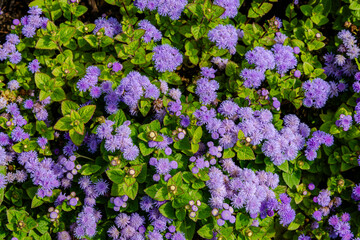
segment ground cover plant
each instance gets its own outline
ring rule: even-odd
[[[25,15],[13,19],[9,33],[2,38],[0,55],[0,239],[70,240],[75,239],[169,239],[173,240],[194,239],[360,239],[360,140],[360,76],[359,49],[360,4],[355,0],[278,1],[274,0],[161,0],[118,0],[90,1],[112,10],[106,14],[95,10],[84,0],[35,0],[30,3]]]

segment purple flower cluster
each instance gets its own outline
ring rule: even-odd
[[[229,206],[229,204],[225,203],[223,203],[223,210],[220,215],[220,218],[217,219],[217,223],[219,226],[223,226],[227,220],[232,224],[234,224],[236,220],[236,217],[233,215],[234,211],[233,207]],[[219,210],[216,208],[215,207],[212,211],[212,215],[215,216],[216,216],[219,214]]]
[[[219,88],[219,83],[215,80],[211,80],[207,78],[204,77],[199,79],[196,84],[197,86],[195,92],[199,97],[201,103],[205,105],[208,105],[212,103],[216,100],[217,94],[216,92]]]
[[[357,124],[359,124],[360,122],[360,101],[357,101],[357,106],[356,104],[355,109],[356,113],[354,115],[354,119]]]
[[[230,53],[230,54],[234,55],[236,52],[236,46],[238,39],[238,35],[236,29],[233,25],[230,24],[226,25],[222,25],[220,24],[208,32],[208,37],[211,42],[215,42],[217,47],[221,49],[228,49]]]
[[[172,223],[172,220],[166,217],[160,213],[159,208],[162,205],[166,203],[166,201],[156,201],[145,195],[140,202],[140,208],[149,214],[149,219],[151,222],[151,224],[154,228],[154,230],[148,232],[147,237],[154,240],[163,240],[161,233],[166,232],[164,238],[174,240],[184,240],[186,239],[183,233],[179,231],[176,231],[176,227],[174,225],[166,226]]]
[[[223,203],[225,199],[230,199],[233,208],[239,209],[241,208],[245,208],[252,218],[256,218],[260,213],[260,218],[272,217],[277,209],[282,219],[282,224],[285,225],[289,224],[295,216],[295,211],[291,209],[289,204],[291,200],[290,198],[280,198],[283,203],[279,205],[274,192],[270,189],[274,189],[278,186],[279,180],[278,175],[270,172],[260,171],[255,172],[246,168],[242,169],[235,164],[231,159],[222,159],[222,167],[230,176],[225,175],[221,170],[215,167],[211,167],[209,170],[209,174],[210,180],[205,183],[210,188],[211,197],[209,201],[210,205],[213,209],[213,214],[217,215],[219,213],[219,209],[223,209],[231,211],[231,209],[226,209],[228,205]],[[228,215],[224,220],[230,220],[232,215],[225,211],[224,215]],[[220,220],[220,225],[224,222]]]
[[[126,121],[120,126],[116,128],[116,134],[112,135],[114,122],[110,120],[106,120],[105,122],[98,126],[97,131],[97,136],[101,139],[105,139],[105,149],[110,152],[116,152],[114,151],[119,150],[122,152],[125,159],[130,161],[134,160],[138,157],[139,153],[139,148],[135,145],[134,145],[130,136],[132,130],[128,127],[131,123],[130,121]]]
[[[119,196],[114,198],[110,198],[110,202],[114,204],[114,211],[120,211],[121,206],[122,208],[126,208],[127,207],[127,203],[128,197],[127,195],[122,195],[124,196]]]
[[[92,88],[98,88],[96,86],[98,82],[98,78],[101,74],[101,72],[99,68],[95,66],[89,66],[86,70],[86,75],[81,79],[76,84],[79,91],[83,92],[88,90],[91,89],[90,94],[92,97],[96,98],[100,96],[101,95],[101,91],[99,88],[99,94],[94,94],[96,90]]]
[[[294,52],[293,48],[289,46],[285,46],[281,44],[275,44],[272,49],[272,50],[274,54],[274,58],[277,71],[281,76],[285,76],[283,75],[290,70],[295,68],[297,65],[297,60],[295,56],[294,57]]]
[[[146,229],[144,225],[145,221],[145,218],[137,213],[133,213],[129,215],[125,213],[119,213],[117,217],[115,219],[115,225],[111,226],[108,230],[107,232],[109,237],[113,239],[122,239],[126,240],[135,239],[143,240],[145,239],[145,235]]]
[[[340,119],[335,121],[336,126],[340,127],[344,130],[342,131],[348,131],[352,124],[352,116],[350,115],[340,114],[339,118]]]
[[[63,156],[59,156],[59,162],[55,164],[55,168],[54,169],[56,173],[61,178],[61,186],[66,189],[66,188],[70,188],[71,184],[71,182],[76,174],[79,172],[77,171],[81,169],[81,165],[76,165],[75,163],[76,157],[74,156],[70,156],[68,160]]]
[[[216,160],[217,159],[213,158],[209,161],[207,159],[206,161],[204,156],[194,156],[190,157],[189,161],[194,163],[194,166],[191,171],[192,171],[193,174],[197,174],[201,169],[208,168],[209,168],[211,163],[211,165],[215,165],[216,164]],[[208,142],[209,148],[214,147],[216,148],[215,152],[217,149],[212,142]],[[222,154],[218,152],[217,153],[217,154],[221,154],[217,156],[220,157],[221,157]],[[220,146],[221,150],[223,149]]]
[[[30,7],[30,8],[28,12],[30,14],[21,18],[21,24],[23,25],[22,32],[23,35],[28,38],[32,38],[36,33],[37,28],[41,28],[45,29],[47,25],[48,19],[44,17],[40,17],[41,13],[42,15],[42,10],[41,10],[38,6]]]
[[[23,152],[19,155],[18,160],[19,164],[25,167],[25,170],[29,173],[34,184],[40,186],[36,194],[41,198],[48,196],[48,197],[52,196],[52,190],[60,186],[59,178],[61,177],[62,173],[62,168],[59,164],[55,164],[51,158],[44,158],[40,163],[37,152],[33,151]]]
[[[224,70],[225,69],[228,62],[228,59],[224,59],[219,57],[213,57],[211,61],[213,63],[218,66],[218,67],[220,70]]]
[[[250,108],[240,108],[239,115],[242,121],[239,125],[245,136],[247,141],[253,145],[259,145],[263,140],[262,150],[265,156],[269,157],[275,165],[280,165],[286,161],[295,159],[298,153],[303,147],[305,142],[305,138],[309,136],[310,130],[306,124],[300,122],[296,115],[291,114],[284,117],[284,127],[279,131],[277,131],[272,123],[272,113],[268,110],[254,111]]]
[[[101,218],[101,215],[100,211],[96,211],[93,207],[88,206],[84,206],[82,211],[79,214],[76,221],[76,225],[77,225],[74,230],[74,233],[75,237],[80,238],[78,239],[83,238],[86,236],[91,237],[95,236],[97,223]]]
[[[153,175],[153,180],[157,182],[160,180],[162,174],[164,176],[164,180],[167,181],[171,178],[170,171],[173,169],[177,169],[178,165],[178,164],[175,160],[171,161],[168,160],[170,159],[165,158],[161,158],[157,159],[153,157],[149,159],[149,164],[155,167],[156,169],[156,174]]]
[[[254,64],[256,68],[252,69],[244,68],[240,74],[240,75],[244,80],[244,86],[247,88],[258,88],[265,79],[265,71],[274,69],[276,67],[278,73],[282,76],[290,70],[295,68],[297,64],[297,60],[294,54],[294,49],[289,46],[285,46],[278,43],[273,46],[272,51],[266,49],[262,47],[256,47],[252,50],[248,51],[245,55],[245,59],[247,60],[249,64]]]
[[[350,221],[350,214],[344,212],[340,218],[336,215],[331,216],[328,221],[329,225],[332,227],[330,233],[330,238],[335,238],[339,237],[343,240],[347,240],[352,239],[356,240],[359,238],[354,238],[354,234],[351,232]]]
[[[319,130],[314,132],[313,131],[312,137],[309,139],[308,139],[306,143],[307,147],[305,151],[305,156],[308,160],[312,161],[317,157],[317,153],[316,151],[320,148],[321,144],[325,144],[328,147],[332,146],[333,142],[334,144],[334,139],[332,135]]]
[[[169,16],[172,20],[176,20],[180,18],[181,14],[188,2],[187,0],[165,0],[161,1],[149,0],[135,0],[134,5],[142,11],[143,11],[147,8],[151,11],[156,9],[157,8],[159,15],[164,16]]]
[[[105,35],[111,38],[113,38],[115,34],[116,35],[122,32],[122,27],[121,25],[116,18],[111,17],[107,19],[103,17],[101,17],[94,21],[96,25],[95,29],[93,30],[93,34],[97,34],[98,33],[100,29],[104,29],[104,31]]]
[[[32,111],[35,115],[36,119],[42,121],[46,121],[48,117],[48,113],[46,109],[45,110],[46,105],[50,104],[51,100],[50,97],[49,97],[42,101],[38,101],[34,103],[34,101],[30,99],[25,100],[23,104],[23,107],[26,109],[31,109]]]
[[[281,193],[279,197],[281,201],[281,202],[278,206],[278,212],[280,219],[280,224],[284,225],[282,226],[286,226],[289,225],[293,220],[294,222],[295,218],[296,212],[292,209],[290,204],[291,200],[291,198],[286,195],[288,194],[285,193]]]
[[[219,17],[223,19],[228,17],[230,18],[234,18],[238,13],[238,8],[240,7],[240,3],[239,0],[215,0],[214,3],[214,4],[222,7],[225,8],[225,12]]]
[[[141,20],[138,24],[139,28],[144,30],[146,31],[144,35],[142,37],[145,43],[149,43],[153,38],[154,42],[160,41],[162,37],[162,33],[153,25],[147,20]]]
[[[360,49],[356,44],[357,41],[355,36],[348,30],[345,30],[345,29],[341,31],[337,35],[339,39],[343,41],[343,46],[344,44],[346,54],[349,58],[350,59],[354,59],[358,57],[360,53]]]
[[[120,101],[124,102],[130,109],[131,114],[135,115],[138,110],[138,102],[142,97],[155,99],[159,98],[160,94],[159,89],[155,85],[151,83],[148,77],[142,75],[138,72],[132,70],[126,77],[121,80],[120,84],[115,91],[110,90],[105,98],[105,101],[107,105],[107,110],[112,113],[116,112],[118,103]]]
[[[20,43],[20,39],[19,39],[18,35],[14,34],[8,34],[6,37],[6,41],[2,46],[0,49],[0,61],[3,61],[7,59],[13,64],[17,64],[21,61],[22,57],[21,53],[16,49],[16,45]]]
[[[171,46],[167,44],[163,44],[163,45],[156,46],[153,50],[153,55],[152,60],[154,61],[156,70],[160,72],[167,72],[165,71],[173,72],[177,67],[181,65],[183,61],[183,57],[182,55],[177,48]]]
[[[331,194],[329,190],[325,189],[322,189],[317,196],[313,198],[313,202],[314,202],[321,206],[318,211],[315,211],[313,215],[313,218],[314,216],[315,220],[320,221],[322,217],[328,216],[331,210],[340,206],[342,202],[340,197],[335,197],[332,199],[331,200],[330,194]]]
[[[200,109],[195,111],[194,114],[195,118],[198,120],[197,123],[198,126],[205,124],[207,130],[211,135],[214,140],[219,139],[219,143],[221,147],[225,149],[233,147],[237,141],[237,136],[240,128],[233,120],[227,119],[222,120],[215,118],[216,114],[215,108],[207,109],[207,107],[203,106]],[[236,104],[231,101],[224,101],[218,111],[225,116],[233,116],[234,119],[236,119],[235,114],[239,108]],[[212,154],[215,156],[218,154]]]
[[[167,155],[171,155],[172,151],[172,149],[168,146],[171,145],[173,143],[173,139],[172,138],[162,134],[158,134],[163,138],[163,141],[154,141],[152,140],[148,142],[148,146],[151,148],[155,147],[155,148],[159,149],[164,150],[165,154]]]
[[[316,78],[311,81],[309,80],[305,82],[304,82],[302,87],[305,91],[304,97],[305,95],[305,97],[303,101],[304,106],[309,107],[321,108],[325,106],[327,100],[330,94],[330,86],[327,82],[320,78]]]

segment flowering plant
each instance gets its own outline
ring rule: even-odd
[[[359,239],[360,179],[358,174],[360,149],[360,71],[358,37],[360,21],[360,4],[354,0],[334,1],[328,0],[279,2],[275,0],[196,0],[192,1],[180,0],[105,0],[106,4],[120,13],[98,16],[92,22],[87,4],[78,0],[36,0],[30,3],[28,13],[20,19],[14,19],[11,32],[7,34],[0,48],[0,239],[27,239],[129,239],[133,240],[184,239]]]

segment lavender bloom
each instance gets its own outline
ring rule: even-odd
[[[285,46],[281,44],[275,44],[272,50],[274,53],[274,58],[276,65],[277,72],[281,75],[283,75],[288,71],[295,68],[297,64],[297,60],[295,56],[294,57],[294,52],[293,48],[289,46]]]
[[[265,75],[264,72],[256,69],[249,69],[245,68],[240,74],[241,77],[245,80],[244,83],[243,83],[246,88],[258,88],[265,79]]]
[[[228,62],[228,59],[224,59],[219,57],[212,57],[214,58],[210,61],[213,63],[217,65],[220,70],[221,70],[225,69]]]
[[[206,67],[202,67],[201,70],[201,75],[206,78],[215,78],[215,74],[216,70],[211,67],[211,68]]]
[[[7,86],[8,86],[9,89],[13,91],[16,90],[20,88],[20,86],[17,80],[13,80],[9,81]]]
[[[147,8],[150,10],[155,10],[157,7],[159,15],[164,16],[168,16],[173,20],[179,19],[183,10],[188,2],[187,0],[177,0],[179,1],[173,0],[156,1],[152,0],[135,0],[134,5],[138,8],[143,11]]]
[[[336,126],[343,128],[343,131],[348,131],[352,124],[352,117],[353,116],[349,115],[340,114],[340,119],[335,121]]]
[[[153,25],[147,20],[141,20],[138,24],[138,25],[140,29],[144,29],[146,31],[142,38],[146,44],[147,43],[150,42],[153,38],[154,42],[156,42],[161,40],[162,36],[161,32]]]
[[[269,50],[264,49],[266,48],[260,47],[255,47],[253,50],[249,51],[245,54],[245,58],[248,62],[250,64],[254,64],[257,70],[264,72],[268,69],[270,70],[275,68],[275,59],[273,53]]]
[[[240,7],[240,3],[239,0],[215,0],[214,3],[214,4],[222,7],[225,8],[225,12],[219,17],[223,19],[228,17],[230,18],[234,18],[238,13],[238,8]]]
[[[309,80],[304,83],[302,88],[305,90],[305,100],[304,98],[303,103],[306,107],[310,107],[314,106],[316,108],[321,108],[325,105],[330,93],[330,85],[325,81],[319,78],[316,78],[312,81]]]
[[[96,34],[99,30],[103,28],[106,36],[113,38],[115,34],[116,35],[122,32],[122,27],[121,25],[116,18],[111,17],[107,19],[102,17],[100,18],[99,18],[94,22],[96,25],[95,29],[93,30],[93,34]]]
[[[230,53],[232,55],[236,53],[236,47],[235,49],[238,40],[238,36],[236,30],[234,26],[230,24],[226,25],[222,25],[220,24],[208,32],[208,36],[210,41],[215,42],[217,47],[221,49],[228,49]]]
[[[197,81],[197,86],[195,92],[199,97],[200,98],[200,102],[206,105],[210,104],[215,101],[217,96],[216,91],[217,90],[219,89],[219,85],[217,81],[215,80],[209,80],[206,78],[202,78]]]
[[[29,71],[33,73],[40,72],[40,68],[41,68],[39,61],[36,59],[35,59],[29,63],[28,67]]]
[[[167,72],[165,71],[173,72],[179,66],[180,66],[183,60],[183,57],[179,51],[175,48],[167,44],[163,44],[165,45],[156,46],[153,50],[154,54],[152,58],[153,62],[154,60],[156,70],[160,72]]]

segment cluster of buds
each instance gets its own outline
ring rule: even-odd
[[[172,132],[172,135],[176,136],[174,138],[175,142],[176,141],[182,140],[185,136],[186,135],[186,131],[185,130],[181,128],[178,128]]]
[[[113,166],[116,166],[120,164],[121,162],[119,158],[120,157],[115,157],[111,160],[110,164]]]
[[[232,214],[234,213],[234,209],[226,203],[223,203],[223,210],[220,215],[219,209],[215,208],[211,212],[213,216],[217,217],[217,223],[219,226],[223,226],[224,225],[226,220],[228,220],[231,224],[235,223],[236,219],[236,217]]]
[[[79,199],[80,198],[76,197],[76,193],[75,192],[71,192],[69,196],[67,196],[67,204],[71,206],[76,206],[79,200]]]
[[[114,211],[120,211],[121,206],[122,208],[126,208],[127,207],[127,203],[128,197],[127,195],[122,195],[124,196],[117,197],[113,198],[115,197],[110,198],[110,202],[114,204]]]
[[[78,171],[79,170],[81,169],[81,165],[79,164],[75,165],[76,156],[70,156],[68,160],[64,157],[63,156],[60,160],[60,162],[63,166],[64,176],[61,181],[62,181],[62,186],[66,188],[66,187],[70,187],[72,181],[75,175],[77,175]]]
[[[147,135],[149,140],[154,141],[155,141],[158,135],[159,134],[155,131],[150,131]]]
[[[53,221],[57,220],[60,216],[59,214],[59,210],[54,208],[55,207],[51,207],[48,209],[50,220]]]
[[[188,205],[185,206],[186,211],[187,210],[190,210],[189,217],[191,218],[195,218],[196,216],[197,210],[198,212],[200,205],[201,207],[201,202],[200,200],[196,200],[196,203],[194,200],[190,200]]]

